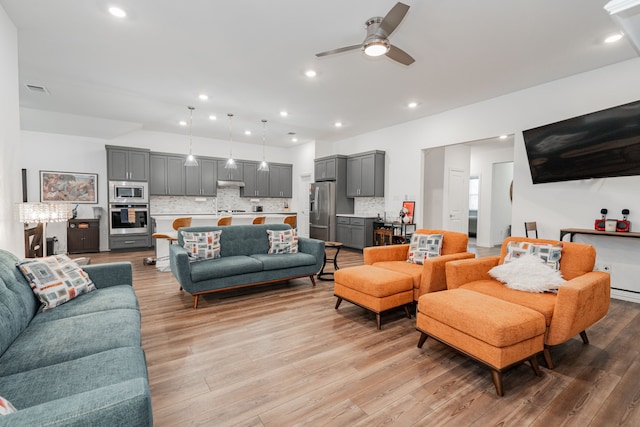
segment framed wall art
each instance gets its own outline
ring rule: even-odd
[[[41,202],[59,202],[98,204],[97,186],[98,174],[68,172],[40,171],[40,198]]]
[[[403,201],[403,207],[401,211],[405,214],[404,215],[402,219],[405,223],[413,224],[414,222],[415,210],[415,201]]]

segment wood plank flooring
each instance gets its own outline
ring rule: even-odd
[[[142,259],[153,252],[89,254],[93,263],[130,260],[134,267],[134,288],[139,298],[142,316],[142,337],[148,365],[155,426],[203,425],[208,426],[412,426],[548,426],[565,425],[588,426],[640,426],[640,305],[613,299],[607,317],[587,331],[592,344],[583,346],[579,336],[550,350],[557,369],[542,368],[543,377],[535,377],[527,364],[515,368],[504,375],[505,397],[497,396],[488,370],[430,339],[421,350],[416,347],[420,333],[415,331],[415,319],[407,319],[402,308],[382,314],[382,330],[376,330],[374,314],[346,302],[334,311],[333,281],[317,281],[316,288],[306,279],[201,297],[198,310],[192,308],[193,298],[180,290],[172,274],[157,272],[153,266],[143,266]],[[362,253],[342,250],[338,260],[341,268],[362,264]],[[484,251],[482,256],[493,254],[495,250]]]

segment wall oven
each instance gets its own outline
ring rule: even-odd
[[[148,187],[148,183],[144,182],[114,181],[109,181],[109,203],[130,204],[148,204],[149,200]]]
[[[145,234],[149,232],[149,219],[148,204],[126,204],[112,203],[109,207],[109,217],[110,235]]]

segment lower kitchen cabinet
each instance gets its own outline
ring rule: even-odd
[[[95,252],[100,252],[100,234],[99,219],[71,219],[68,221],[67,234],[67,252],[71,254]]]
[[[345,216],[337,216],[336,239],[346,247],[361,249],[373,245],[373,224],[376,218]]]
[[[118,249],[124,249],[139,250],[148,248],[151,246],[150,237],[148,234],[143,234],[135,235],[131,235],[113,236],[113,235],[109,238],[111,250]]]

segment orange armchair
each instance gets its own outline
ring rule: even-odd
[[[475,254],[467,252],[468,236],[463,233],[441,230],[417,229],[415,234],[443,234],[443,239],[440,257],[426,259],[423,265],[408,263],[409,244],[368,247],[363,249],[364,264],[410,275],[414,285],[414,302],[423,294],[447,289],[445,270],[445,265],[448,261],[474,258]]]
[[[605,316],[608,310],[610,301],[610,274],[593,271],[596,256],[595,247],[586,244],[520,237],[510,237],[503,242],[500,256],[487,257],[470,260],[453,261],[446,264],[446,281],[448,289],[461,288],[472,290],[533,309],[543,314],[546,322],[545,344],[544,357],[547,365],[551,370],[553,366],[548,347],[560,344],[579,334],[585,344],[589,344],[585,329]],[[566,282],[560,286],[557,293],[534,293],[510,289],[489,275],[488,271],[493,267],[503,263],[507,250],[507,246],[510,241],[523,242],[557,244],[562,243],[563,248],[560,263],[560,271]]]

